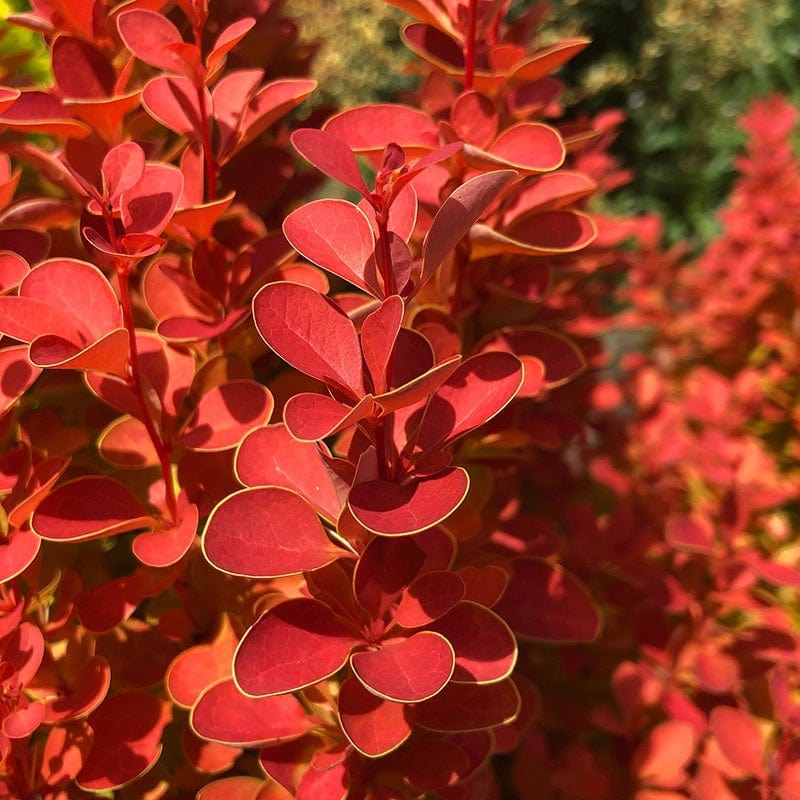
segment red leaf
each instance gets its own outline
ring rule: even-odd
[[[2,720],[2,734],[10,739],[22,739],[30,737],[41,723],[45,714],[45,706],[41,703],[35,701],[24,707],[19,706]]]
[[[79,787],[89,791],[105,791],[117,788],[142,775],[153,766],[160,752],[162,732],[171,719],[170,705],[156,696],[135,692],[123,692],[107,698],[89,717],[88,721],[94,733],[94,742],[87,759],[76,780]]]
[[[292,692],[322,680],[340,669],[347,661],[352,647],[360,641],[358,631],[349,623],[335,614],[325,605],[313,599],[295,598],[283,602],[269,610],[245,633],[234,658],[234,676],[239,687],[248,695],[261,696]]]
[[[298,441],[290,435],[283,425],[272,425],[252,431],[243,439],[237,451],[235,468],[237,477],[246,487],[273,485],[293,490],[308,500],[316,510],[332,522],[339,518],[343,503],[337,490],[337,481],[325,466],[316,445]]]
[[[254,297],[253,306],[256,325],[265,342],[282,358],[301,372],[347,391],[355,399],[361,399],[364,394],[362,358],[360,345],[353,323],[334,303],[314,290],[298,284],[280,282],[267,285]]]
[[[509,574],[502,568],[493,564],[488,564],[482,567],[469,566],[458,570],[457,574],[462,580],[466,588],[465,599],[470,600],[488,608],[493,606],[502,595],[505,590],[509,580]]]
[[[457,467],[446,469],[431,477],[415,480],[403,485],[383,480],[370,481],[358,484],[352,488],[348,500],[348,505],[355,518],[365,527],[380,535],[407,535],[417,533],[440,523],[459,506],[468,492],[469,480],[466,471]]]
[[[207,688],[199,697],[193,706],[190,716],[190,725],[197,735],[209,740],[240,747],[254,747],[297,738],[308,732],[313,723],[295,698],[288,694],[265,697],[248,697],[238,690],[233,680],[228,679],[219,682]]]
[[[119,302],[105,275],[96,267],[86,262],[73,259],[51,259],[43,262],[27,273],[19,286],[19,298],[9,297],[0,298],[3,322],[2,330],[12,337],[29,342],[39,336],[50,334],[59,336],[83,347],[122,325],[122,317]],[[21,318],[14,312],[15,304],[19,305],[27,319]]]
[[[516,65],[513,71],[509,74],[509,79],[514,82],[528,82],[536,80],[554,71],[583,50],[590,44],[590,40],[579,38],[565,38],[552,45],[540,49],[531,54],[528,58]]]
[[[8,251],[0,251],[0,294],[7,294],[17,287],[30,269],[26,260],[21,256],[16,253]]]
[[[717,706],[710,712],[709,725],[723,754],[735,765],[761,780],[766,780],[766,772],[763,762],[764,739],[758,727],[750,715],[741,709],[728,706]]]
[[[75,98],[106,98],[114,92],[115,71],[104,55],[90,43],[68,35],[60,35],[52,43],[52,67],[54,78],[64,96]]]
[[[233,767],[236,761],[243,753],[242,748],[211,742],[200,738],[187,726],[183,731],[182,740],[182,750],[188,762],[197,771],[211,775],[224,773]]]
[[[359,752],[370,758],[377,758],[386,755],[394,750],[407,740],[411,733],[412,727],[410,710],[407,705],[396,703],[377,697],[369,692],[356,680],[348,678],[340,686],[338,700],[338,710],[341,727],[348,739]]]
[[[486,148],[495,137],[498,125],[498,113],[492,100],[484,94],[476,91],[466,91],[458,97],[451,110],[450,122],[460,139],[481,148]]]
[[[553,127],[540,123],[521,123],[504,130],[488,150],[489,153],[506,161],[509,166],[522,171],[541,172],[555,170],[563,163],[565,156],[565,148],[560,135]]]
[[[124,329],[120,328],[105,335],[87,347],[82,348],[57,335],[47,335],[39,337],[32,342],[29,348],[29,355],[32,363],[39,367],[70,369],[77,369],[100,372],[119,376],[126,375],[129,359],[129,341],[127,333]]]
[[[316,200],[293,211],[284,221],[283,230],[286,238],[299,253],[312,262],[376,297],[382,296],[376,278],[374,257],[375,239],[368,219],[358,207],[344,200],[335,199]]]
[[[462,683],[451,682],[434,697],[416,706],[416,722],[422,726],[431,730],[445,732],[467,731],[488,729],[513,722],[520,710],[520,695],[512,680],[508,679],[500,682],[488,684]]]
[[[351,149],[337,137],[326,131],[305,128],[296,131],[292,134],[291,141],[297,151],[308,161],[327,175],[339,181],[365,197],[370,193],[363,179],[356,159]]]
[[[269,390],[257,383],[247,380],[240,380],[229,382],[216,387],[202,397],[194,414],[187,424],[181,439],[182,443],[188,447],[204,451],[225,449],[236,446],[250,429],[268,422],[274,407],[274,401]]]
[[[54,95],[36,90],[21,91],[18,98],[11,106],[4,109],[0,116],[0,127],[8,127],[18,131],[50,135],[68,139],[85,139],[91,132],[90,128],[82,122],[73,118],[71,109],[65,107]],[[27,258],[31,264],[38,259]]]
[[[394,411],[407,408],[431,396],[458,368],[461,364],[461,355],[454,355],[431,368],[426,372],[381,395],[375,397],[373,401],[386,412]],[[394,365],[393,378],[397,376],[398,368],[402,366],[396,358]],[[398,344],[403,340],[403,331],[408,329],[401,329]],[[395,357],[400,350],[399,346],[395,351]],[[392,384],[397,382],[393,379]]]
[[[139,233],[156,236],[164,230],[172,217],[182,192],[183,182],[182,173],[177,168],[163,164],[147,164],[141,178],[134,186],[123,193],[121,199],[121,209],[122,219],[127,235]]]
[[[281,117],[309,96],[317,86],[315,81],[298,78],[275,80],[262,87],[249,102],[244,112],[241,127],[242,135],[235,149],[237,151],[256,138]]]
[[[185,708],[193,706],[201,694],[207,687],[223,678],[229,678],[232,673],[232,661],[238,641],[227,614],[223,614],[221,625],[212,642],[191,647],[178,655],[169,666],[164,677],[165,689],[174,703]]]
[[[104,157],[101,168],[103,183],[104,195],[112,205],[116,206],[121,194],[136,185],[143,176],[145,168],[145,154],[140,145],[133,142],[126,142],[112,148]]]
[[[669,720],[654,727],[633,755],[632,768],[634,772],[643,783],[671,786],[676,779],[680,779],[682,771],[692,759],[697,741],[697,735],[692,726],[685,722],[673,720]]]
[[[392,355],[404,313],[404,304],[400,296],[394,295],[385,299],[379,308],[366,317],[362,324],[361,343],[365,365],[373,381],[374,393],[380,394],[388,390],[388,378],[387,371],[392,360]]]
[[[31,527],[43,539],[54,541],[78,541],[112,535],[152,525],[153,519],[139,502],[123,484],[111,478],[96,476],[79,477],[62,485],[43,500],[32,516]]]
[[[112,464],[129,467],[142,467],[159,465],[159,456],[153,445],[146,427],[140,420],[129,416],[124,416],[111,423],[100,435],[98,442],[98,448],[101,455]]]
[[[41,373],[41,368],[33,366],[27,358],[27,346],[12,346],[0,350],[0,417],[4,414],[27,390]]]
[[[597,227],[590,217],[580,212],[569,210],[549,211],[515,220],[504,233],[482,224],[473,227],[470,238],[473,258],[483,258],[493,255],[508,253],[543,256],[576,252],[588,246],[597,236]]]
[[[232,574],[262,578],[296,574],[321,567],[342,555],[342,551],[330,542],[313,509],[300,495],[290,490],[275,486],[241,490],[229,496],[215,508],[208,520],[203,536],[203,551],[207,559],[219,569]]]
[[[245,17],[230,24],[220,33],[206,58],[206,69],[208,73],[213,73],[221,67],[227,54],[238,44],[253,27],[257,21],[252,17]]]
[[[44,721],[50,724],[63,722],[81,717],[93,711],[105,698],[110,685],[111,675],[109,664],[103,656],[93,656],[85,664],[72,691],[65,695],[56,698],[47,705]]]
[[[425,553],[413,537],[394,539],[375,537],[368,543],[357,563],[353,577],[353,591],[360,605],[372,619],[379,620],[385,617],[392,607],[399,599],[404,590],[420,572],[425,562]]]
[[[423,112],[408,106],[388,104],[372,104],[346,110],[329,118],[324,127],[324,131],[336,137],[357,153],[373,153],[380,152],[391,142],[398,144],[407,154],[420,150],[424,151],[433,150],[439,145],[439,135],[438,128],[428,115]]]
[[[437,570],[420,575],[405,590],[393,615],[393,621],[405,628],[413,628],[425,626],[447,613],[465,596],[465,584],[458,575],[449,571]]]
[[[424,452],[442,449],[454,440],[488,421],[503,409],[514,397],[522,384],[523,372],[518,359],[510,354],[500,353],[482,353],[474,356],[463,362],[431,398],[422,421],[416,443],[416,448]]]
[[[177,27],[163,14],[146,9],[134,9],[118,14],[117,25],[124,44],[133,55],[152,66],[174,72],[183,70],[184,62],[180,57],[169,45],[182,43],[183,39]]]
[[[453,673],[455,658],[452,646],[445,637],[431,631],[423,631],[404,639],[385,640],[378,649],[360,651],[352,654],[350,661],[354,674],[369,691],[382,698],[402,703],[411,703],[425,700],[435,695],[446,685]]]
[[[264,785],[264,780],[248,776],[235,776],[220,779],[207,784],[200,789],[196,796],[196,800],[259,800],[259,794]]]
[[[453,680],[463,682],[488,683],[501,680],[511,674],[517,659],[517,644],[512,632],[501,618],[484,607],[468,601],[458,603],[449,613],[430,624],[430,629],[443,635],[453,646],[456,658]]]
[[[286,427],[297,440],[307,442],[320,441],[339,432],[361,420],[373,415],[374,405],[371,395],[365,397],[353,407],[347,406],[327,396],[313,393],[300,393],[290,398],[284,408],[284,418]]]
[[[28,529],[11,530],[6,539],[0,542],[0,584],[8,581],[20,574],[33,562],[39,552],[41,539]]]
[[[214,86],[212,93],[214,115],[219,133],[218,159],[222,165],[229,159],[229,154],[236,146],[243,111],[263,77],[263,70],[259,69],[229,71]]]
[[[199,139],[202,128],[202,111],[198,94],[196,88],[189,79],[179,76],[166,76],[162,75],[150,80],[144,87],[141,94],[142,104],[150,115],[159,123],[181,135],[185,135],[191,139]],[[207,115],[211,113],[212,102],[211,95],[204,87],[201,94]]]
[[[585,586],[574,576],[560,568],[540,560],[527,558],[514,560],[511,578],[504,594],[494,608],[517,635],[545,641],[564,642],[589,642],[595,640],[600,632],[602,623],[598,609]]]
[[[526,185],[513,199],[503,217],[503,224],[507,225],[528,213],[540,213],[546,210],[556,210],[589,196],[597,190],[597,184],[583,173],[559,170],[552,173],[542,175]]]
[[[199,516],[198,507],[194,504],[188,504],[184,493],[179,500],[179,505],[186,506],[181,509],[180,519],[174,525],[166,525],[159,529],[142,533],[135,538],[132,545],[132,552],[141,563],[153,567],[163,568],[177,563],[189,550],[195,539],[197,533]]]
[[[511,352],[521,359],[538,359],[544,366],[546,388],[556,388],[571,380],[586,369],[586,360],[579,348],[568,338],[557,333],[534,327],[521,327],[512,329],[504,329],[484,339],[478,347],[484,352],[497,351]],[[535,396],[540,391],[541,383],[535,380],[532,386],[525,385],[519,396],[526,397]]]
[[[426,282],[436,271],[477,220],[498,197],[504,188],[516,177],[517,173],[509,170],[502,170],[482,174],[470,179],[452,193],[439,209],[425,238],[422,274],[420,280],[420,285]]]
[[[665,531],[666,541],[676,549],[708,555],[714,553],[714,533],[712,525],[706,517],[695,514],[675,514],[668,518]]]

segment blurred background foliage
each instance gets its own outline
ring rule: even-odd
[[[613,205],[621,212],[657,211],[664,217],[667,240],[690,237],[699,247],[718,231],[714,210],[724,201],[735,174],[732,161],[745,138],[735,123],[753,99],[777,91],[785,94],[795,103],[800,102],[800,4],[795,0],[553,0],[549,26],[562,35],[588,34],[594,44],[563,70],[570,89],[569,105],[592,112],[613,107],[624,109],[629,119],[614,149],[625,165],[634,171],[634,181],[615,195]]]
[[[559,36],[587,35],[594,43],[562,71],[569,90],[565,99],[573,117],[615,107],[625,110],[628,119],[614,148],[617,156],[634,174],[634,181],[604,201],[604,209],[623,214],[656,211],[664,218],[667,241],[690,238],[699,248],[718,231],[714,210],[723,202],[735,174],[732,161],[744,138],[734,122],[753,99],[778,90],[800,105],[800,2],[796,0],[549,0],[551,12],[542,36],[547,42]],[[409,58],[398,33],[408,17],[380,0],[285,0],[285,13],[297,19],[303,40],[320,44],[313,75],[321,85],[312,102],[327,109],[392,99],[415,84],[415,75],[406,68]],[[0,56],[5,56],[0,82],[16,84],[48,80],[47,62],[34,34],[2,23],[10,11],[28,8],[26,0],[0,0]],[[516,14],[537,0],[513,0],[511,14]]]

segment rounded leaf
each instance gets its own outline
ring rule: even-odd
[[[359,642],[358,631],[353,625],[337,615],[321,602],[306,598],[294,598],[279,604],[268,611],[246,632],[234,656],[234,677],[240,689],[246,694],[257,697],[296,691],[332,675],[346,663],[353,646]]]
[[[296,492],[277,486],[244,489],[229,496],[214,509],[207,522],[202,541],[203,552],[210,563],[219,569],[230,574],[259,578],[268,578],[296,574],[321,567],[344,554],[328,538],[323,527],[311,506]]]
[[[423,631],[405,639],[397,639],[385,642],[377,649],[360,651],[352,654],[350,661],[354,674],[367,690],[380,697],[402,703],[411,703],[425,700],[437,694],[447,683],[453,674],[455,659],[453,648],[445,637],[435,632]]]
[[[446,519],[461,503],[466,496],[469,486],[468,474],[460,466],[445,469],[433,476],[411,481],[405,485],[383,480],[368,481],[352,487],[348,500],[348,505],[354,517],[366,528],[380,535],[411,535],[430,528]]]
[[[298,738],[307,732],[313,724],[298,701],[291,694],[263,697],[250,697],[241,693],[232,679],[224,679],[209,687],[199,696],[190,713],[190,726],[198,736],[208,740],[238,747],[254,747]]]

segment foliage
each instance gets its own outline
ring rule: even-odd
[[[657,0],[651,3],[634,0],[554,0],[553,26],[562,35],[588,35],[594,46],[566,68],[570,79],[580,87],[571,99],[592,111],[615,106],[626,110],[629,120],[614,150],[634,172],[634,182],[614,199],[614,207],[628,212],[655,211],[664,217],[666,238],[672,242],[688,236],[704,244],[719,231],[711,210],[720,206],[734,179],[732,158],[743,142],[733,123],[754,98],[779,90],[799,102],[800,8],[791,0],[763,3],[751,0]]]
[[[406,101],[354,105],[333,114],[307,110],[314,53],[281,3],[185,0],[175,3],[40,0],[12,22],[43,34],[52,64],[53,83],[34,89],[0,85],[0,726],[0,795],[27,800],[129,799],[320,800],[539,800],[798,798],[798,646],[798,265],[800,169],[789,142],[798,114],[777,95],[753,107],[740,123],[750,140],[715,243],[694,259],[683,244],[664,251],[657,217],[615,218],[586,210],[632,178],[609,153],[623,119],[614,111],[565,120],[556,71],[586,49],[585,38],[554,39],[537,5],[394,0],[416,19],[402,31],[422,84]]]

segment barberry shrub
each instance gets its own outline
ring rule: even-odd
[[[420,88],[401,101],[304,114],[312,47],[300,45],[279,1],[38,0],[8,21],[40,33],[51,57],[52,84],[0,86],[0,610],[0,797],[53,800],[98,797],[224,800],[451,798],[714,798],[740,790],[791,798],[793,699],[791,605],[781,592],[796,585],[792,552],[765,537],[789,537],[778,513],[797,497],[786,460],[795,439],[743,363],[758,351],[769,366],[771,399],[787,408],[792,369],[775,356],[792,352],[789,306],[769,288],[783,256],[763,246],[741,271],[740,289],[749,299],[746,334],[732,322],[734,297],[713,305],[720,267],[698,270],[647,242],[647,221],[613,220],[586,213],[588,200],[626,180],[606,152],[618,118],[564,121],[556,70],[589,44],[584,38],[538,43],[539,5],[508,21],[509,2],[395,0],[414,19],[402,33],[416,60]],[[663,338],[652,358],[628,356],[616,382],[600,378],[608,331],[649,328]],[[666,296],[706,326],[696,339],[673,337],[648,282],[670,281]],[[790,189],[794,165],[785,147],[770,161],[780,177],[758,170],[769,147],[753,153],[754,195]],[[681,437],[672,434],[683,410],[692,417]],[[771,712],[781,738],[755,720]],[[703,362],[724,352],[723,375]],[[754,112],[750,128],[763,134],[765,113]],[[759,204],[766,219],[788,204]],[[729,418],[722,395],[743,405]],[[724,242],[707,263],[729,258]]]

